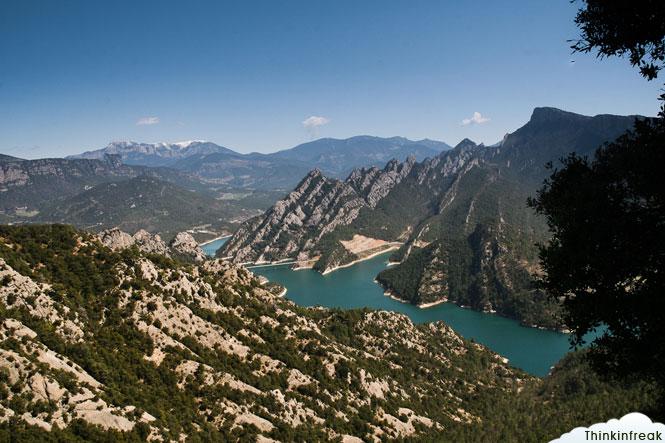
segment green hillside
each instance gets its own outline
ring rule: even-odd
[[[159,234],[168,240],[178,232],[199,226],[204,226],[214,232],[231,231],[239,220],[255,213],[251,210],[245,210],[239,205],[237,200],[218,200],[205,194],[181,188],[171,183],[145,176],[130,179],[100,184],[86,191],[44,208],[36,218],[45,221],[66,223],[90,230],[99,231],[113,227],[129,232],[134,232],[140,229]]]

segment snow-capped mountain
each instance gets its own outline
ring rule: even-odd
[[[344,178],[355,168],[382,165],[393,158],[402,162],[411,155],[420,161],[427,157],[433,157],[450,148],[446,143],[430,140],[413,141],[402,137],[383,138],[368,136],[358,136],[345,139],[320,139],[280,151],[267,154],[253,152],[242,154],[211,142],[197,140],[172,143],[141,143],[129,141],[113,142],[104,148],[76,155],[69,158],[102,159],[108,154],[118,155],[124,164],[154,167],[169,167],[217,184],[243,188],[262,189],[290,189],[312,169],[317,168],[330,176]]]
[[[234,151],[211,142],[199,140],[171,143],[141,143],[130,141],[121,141],[109,143],[105,148],[89,151],[68,158],[103,159],[106,154],[115,154],[120,156],[125,164],[129,164],[149,166],[171,166],[175,163],[183,159],[194,156],[201,156],[219,153],[240,155]]]

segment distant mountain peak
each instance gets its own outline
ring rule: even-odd
[[[204,140],[190,140],[186,141],[182,141],[173,143],[164,142],[158,143],[159,145],[164,146],[174,146],[178,148],[186,148],[196,144],[210,143],[212,143]]]
[[[69,158],[103,159],[105,155],[110,154],[120,155],[124,163],[129,164],[148,166],[173,166],[180,161],[195,156],[201,156],[218,153],[238,154],[231,150],[213,143],[200,140],[189,140],[172,143],[165,142],[153,143],[144,143],[132,141],[113,141],[103,148],[68,157]]]
[[[536,107],[533,111],[529,122],[544,122],[556,120],[567,119],[588,119],[592,117],[582,115],[552,107]]]
[[[321,170],[319,168],[315,168],[311,170],[310,170],[306,177],[312,177],[310,178],[318,177],[323,175]]]
[[[131,140],[118,140],[116,141],[112,141],[106,146],[109,147],[124,148],[128,148],[142,146],[148,146],[164,148],[169,149],[181,149],[190,147],[191,145],[207,143],[215,144],[204,140],[191,140],[175,142],[160,142],[152,143],[138,142]]]
[[[457,144],[454,149],[457,149],[474,148],[478,146],[478,144],[468,138],[465,138]]]

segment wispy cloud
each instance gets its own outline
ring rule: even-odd
[[[136,124],[137,126],[152,125],[158,124],[160,121],[159,117],[155,116],[145,116],[147,117],[142,117],[137,120]]]
[[[330,122],[330,119],[322,116],[311,116],[302,121],[302,126],[306,129],[310,137],[313,138],[318,137],[318,128],[327,124]]]
[[[463,119],[461,123],[464,126],[479,124],[482,124],[487,122],[491,119],[483,116],[482,116],[480,112],[474,112],[472,117]]]

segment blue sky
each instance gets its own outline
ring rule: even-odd
[[[585,114],[611,113],[656,115],[660,82],[645,82],[626,60],[598,60],[592,55],[571,55],[567,40],[578,36],[573,21],[577,5],[566,0],[484,1],[467,2],[432,0],[376,1],[141,1],[61,1],[3,0],[0,4],[0,152],[27,158],[66,155],[104,146],[111,140],[132,140],[149,142],[206,139],[242,152],[267,152],[290,147],[317,137],[346,137],[362,134],[440,139],[454,145],[464,137],[491,144],[526,122],[535,106],[552,106]]]

